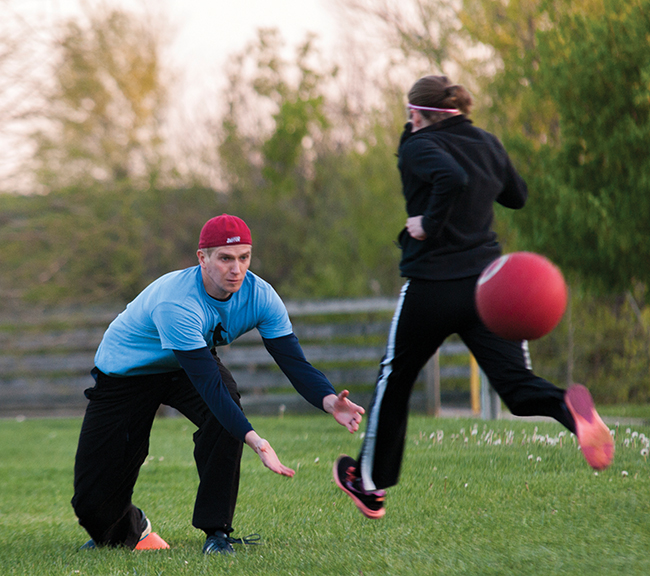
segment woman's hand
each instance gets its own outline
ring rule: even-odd
[[[406,222],[406,228],[410,236],[417,240],[424,240],[428,237],[426,233],[422,227],[422,221],[423,215],[409,217]]]

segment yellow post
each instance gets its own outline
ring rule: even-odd
[[[472,411],[474,415],[479,415],[481,411],[480,398],[480,379],[478,363],[472,354],[470,354],[470,384],[471,406]]]

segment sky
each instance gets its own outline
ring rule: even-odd
[[[322,47],[329,48],[336,42],[337,30],[334,2],[325,0],[0,0],[0,11],[4,7],[17,12],[37,26],[47,26],[64,18],[81,14],[83,4],[105,3],[137,11],[159,11],[166,15],[174,28],[171,56],[174,62],[188,72],[195,74],[207,68],[221,68],[228,54],[241,50],[247,42],[255,38],[257,29],[261,27],[277,27],[289,45],[294,46],[304,39],[308,32],[316,33],[320,39]]]
[[[179,22],[180,30],[175,46],[179,58],[187,62],[205,59],[216,61],[221,59],[228,53],[242,48],[246,42],[254,38],[257,29],[261,27],[278,27],[289,44],[294,45],[303,40],[307,32],[314,32],[326,43],[333,44],[336,30],[333,12],[327,9],[326,0],[164,0],[169,6],[169,13],[174,22]]]

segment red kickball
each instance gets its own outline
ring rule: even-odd
[[[568,293],[566,283],[560,270],[546,258],[538,254],[530,252],[515,252],[498,258],[481,273],[476,286],[475,297],[478,314],[489,330],[505,339],[514,340],[534,340],[546,335],[555,328],[561,319],[566,308]]]

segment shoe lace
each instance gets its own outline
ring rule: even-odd
[[[261,537],[258,533],[254,533],[249,535],[242,538],[235,538],[227,536],[225,540],[232,544],[261,545]]]
[[[357,477],[355,473],[355,469],[354,466],[351,466],[347,468],[346,473],[346,480],[351,483],[358,478]]]

